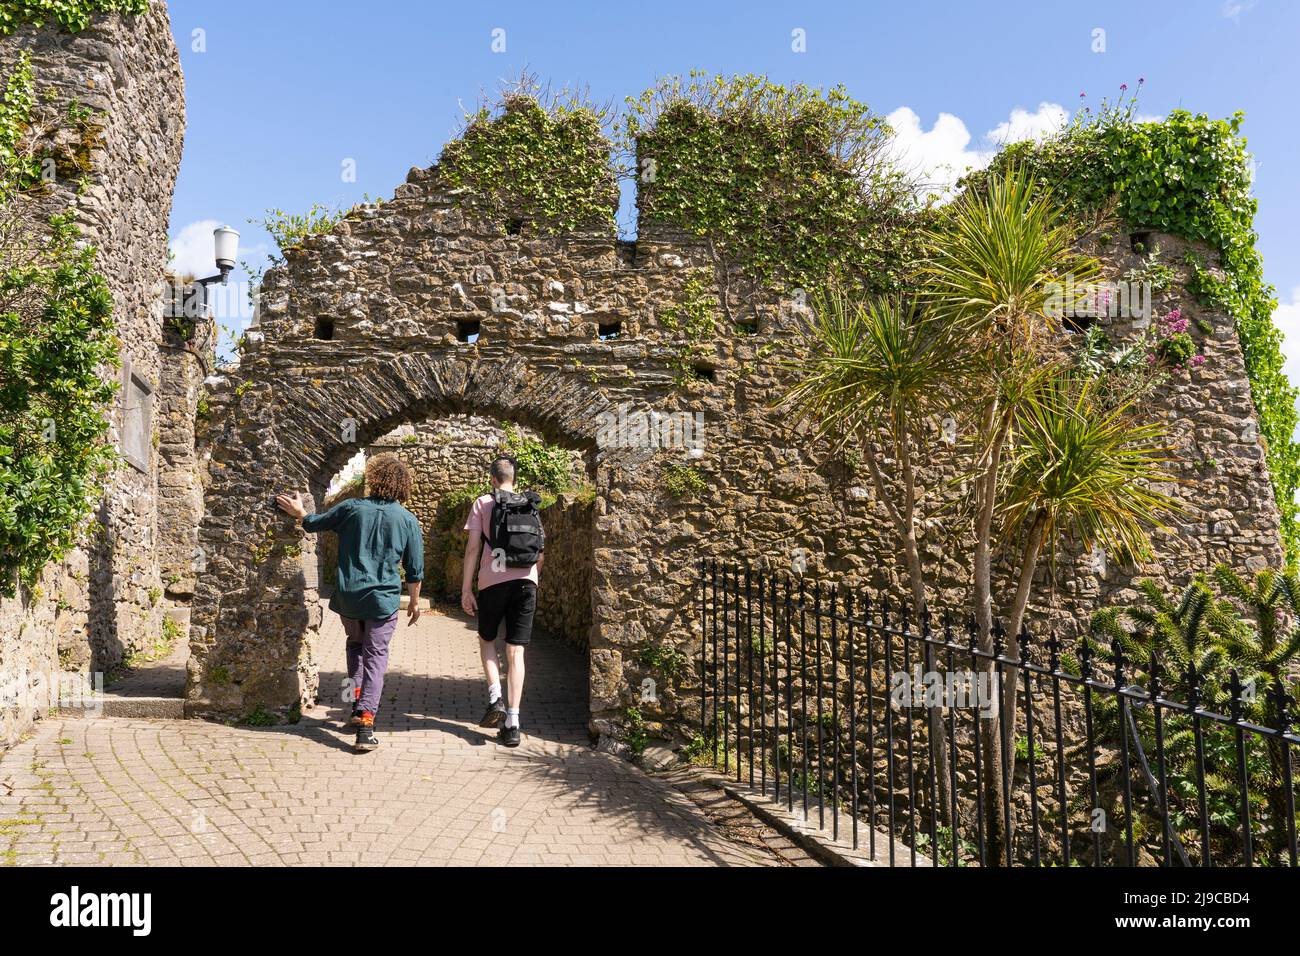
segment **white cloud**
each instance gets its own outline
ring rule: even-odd
[[[1009,143],[1027,139],[1040,140],[1062,128],[1069,119],[1069,112],[1059,104],[1043,102],[1032,112],[1020,107],[1013,108],[1008,118],[985,133],[977,148],[971,148],[973,137],[964,121],[951,113],[940,113],[932,128],[926,131],[918,114],[908,106],[899,107],[886,118],[895,132],[890,154],[904,170],[920,179],[923,191],[949,193],[959,178],[970,170],[982,168],[990,162],[998,148]]]
[[[968,149],[972,136],[961,119],[949,113],[941,113],[931,129],[924,130],[919,116],[911,108],[903,106],[893,111],[886,117],[895,134],[891,146],[892,157],[899,166],[919,179],[923,185],[941,193],[949,191],[958,179],[970,170],[983,167],[992,159],[992,153]]]
[[[213,239],[213,231],[223,224],[219,220],[206,219],[191,223],[182,228],[178,235],[170,240],[170,248],[173,254],[171,268],[179,275],[207,276],[215,271]]]
[[[1256,0],[1225,0],[1222,6],[1222,15],[1223,17],[1237,21],[1243,13],[1252,9],[1256,4]]]
[[[1069,114],[1065,108],[1058,104],[1041,101],[1037,110],[1032,113],[1020,107],[1013,109],[1008,120],[997,125],[986,134],[986,140],[999,146],[1024,140],[1040,141],[1063,128],[1068,120]]]

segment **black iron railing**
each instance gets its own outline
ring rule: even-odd
[[[699,750],[723,771],[811,819],[838,840],[843,815],[852,845],[891,865],[1048,865],[1297,866],[1294,752],[1300,737],[1291,732],[1294,703],[1283,680],[1260,696],[1233,671],[1225,681],[1189,671],[1167,676],[1158,660],[1130,662],[1118,644],[1103,650],[1084,640],[1072,649],[1022,632],[1014,658],[1002,629],[995,626],[990,646],[981,648],[973,619],[908,613],[908,608],[778,573],[707,560],[699,566]]]

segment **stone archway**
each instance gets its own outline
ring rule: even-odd
[[[227,442],[214,449],[206,519],[200,533],[200,547],[215,555],[196,596],[189,692],[192,710],[243,713],[254,707],[289,707],[315,699],[319,664],[314,656],[315,634],[320,624],[313,536],[303,534],[277,514],[271,496],[275,487],[309,491],[315,502],[323,500],[325,485],[354,452],[399,425],[442,414],[475,413],[510,419],[535,429],[550,440],[585,451],[596,459],[597,508],[593,547],[605,556],[634,548],[624,523],[614,519],[610,501],[635,493],[634,481],[616,460],[596,449],[597,428],[609,400],[572,379],[539,369],[522,358],[489,363],[475,357],[406,355],[367,364],[331,380],[290,375],[278,383],[260,385],[269,401],[258,409],[275,413],[275,423],[249,417],[240,427],[238,406],[232,409],[244,458]],[[617,592],[606,576],[612,562],[598,560],[592,569],[592,651],[602,646],[602,627],[619,616]],[[269,467],[250,467],[255,460]]]

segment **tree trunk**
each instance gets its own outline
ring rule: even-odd
[[[919,624],[921,618],[921,611],[929,607],[927,592],[915,529],[916,492],[915,475],[911,453],[910,434],[904,434],[900,451],[900,457],[903,468],[905,503],[904,515],[905,525],[898,529],[903,541],[914,606]],[[938,805],[931,809],[936,821],[942,821],[952,825],[950,810],[952,794],[947,749],[947,737],[943,708],[928,708],[928,733],[931,755],[931,767],[936,779],[936,797]],[[923,640],[924,664],[927,674],[936,671],[933,646]],[[933,846],[932,851],[937,853],[939,848]]]
[[[914,605],[918,612],[929,604],[915,528],[916,495],[915,474],[911,456],[909,431],[905,429],[902,441],[895,439],[895,455],[902,466],[903,505],[901,509],[890,499],[884,477],[875,455],[875,444],[871,435],[862,436],[861,443],[867,454],[867,462],[878,497],[884,506],[901,541]],[[937,785],[937,818],[952,824],[949,812],[952,794],[947,755],[947,737],[942,711],[936,710],[929,714],[928,726]],[[925,645],[925,665],[928,671],[934,669],[932,647]]]
[[[992,435],[998,416],[997,403],[992,401],[984,413],[982,434],[991,436],[988,461],[976,484],[977,510],[973,562],[973,584],[978,648],[983,654],[991,655],[993,651],[993,611],[991,589],[991,539],[1001,447],[1005,434]],[[986,849],[986,861],[991,867],[1005,864],[1010,836],[1005,825],[1005,805],[1001,767],[1003,748],[1003,720],[1000,706],[995,719],[984,718],[981,727]],[[979,658],[977,667],[985,675],[986,687],[993,688],[1000,705],[1001,688],[995,682],[997,669],[992,658]]]
[[[1030,525],[1023,550],[1017,589],[1009,615],[1008,640],[1005,656],[1018,660],[1020,651],[1020,636],[1034,577],[1043,545],[1047,519],[1047,514],[1039,509]],[[1005,684],[1002,690],[1002,700],[1001,711],[1008,726],[1014,731],[1017,712],[1017,684],[1020,670],[1016,667],[1007,667],[1004,671]],[[1006,760],[1008,778],[1014,779],[1016,755],[1013,746],[1008,752]]]

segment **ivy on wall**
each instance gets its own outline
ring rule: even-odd
[[[1295,442],[1297,389],[1283,374],[1282,336],[1271,320],[1276,301],[1273,287],[1265,282],[1253,224],[1257,203],[1251,195],[1250,159],[1241,133],[1242,113],[1221,120],[1177,109],[1159,122],[1136,122],[1133,99],[1103,105],[1098,112],[1086,111],[1061,134],[1040,144],[1019,143],[1000,152],[994,167],[1017,162],[1033,170],[1076,213],[1088,216],[1116,202],[1116,213],[1134,230],[1150,229],[1205,243],[1219,253],[1224,278],[1218,278],[1194,260],[1191,292],[1232,316],[1241,343],[1247,372],[1266,447],[1266,457],[1282,521],[1283,539],[1290,561],[1300,559],[1300,529],[1295,498],[1300,484],[1300,443]]]
[[[0,36],[10,35],[23,25],[43,26],[48,23],[57,23],[62,29],[75,33],[86,29],[94,15],[114,12],[139,16],[148,10],[149,0],[6,0],[0,7]]]
[[[680,387],[688,385],[693,381],[696,364],[711,352],[706,343],[717,335],[718,329],[716,314],[718,304],[713,277],[705,270],[695,270],[686,278],[678,301],[664,308],[659,315],[659,323],[677,339],[676,352],[672,364],[674,371],[674,384]]]
[[[47,562],[61,557],[73,544],[91,511],[98,487],[116,458],[106,440],[108,408],[117,384],[101,372],[117,364],[118,341],[113,331],[111,293],[95,267],[95,248],[83,245],[71,215],[61,214],[40,222],[23,201],[23,191],[37,185],[38,163],[24,139],[34,102],[30,64],[23,59],[6,83],[0,102],[0,207],[11,224],[0,236],[0,594],[13,595],[17,581],[31,586]]]
[[[834,275],[847,286],[875,291],[901,284],[916,248],[917,218],[910,186],[887,153],[890,130],[884,119],[837,87],[826,91],[801,85],[786,88],[754,75],[707,78],[695,72],[688,79],[668,78],[630,102],[622,124],[623,147],[634,154],[641,216],[670,224],[709,242],[723,283],[729,270],[737,268],[763,288],[812,291]]]
[[[720,281],[736,270],[763,288],[791,291],[816,289],[832,274],[853,287],[890,289],[904,280],[919,230],[911,186],[886,153],[890,132],[886,121],[838,87],[825,91],[801,85],[787,88],[757,76],[691,77],[666,79],[629,102],[620,115],[567,92],[548,97],[527,77],[496,101],[467,116],[463,134],[444,147],[438,169],[464,202],[484,208],[507,222],[534,222],[544,229],[565,231],[596,224],[614,228],[620,178],[634,177],[643,213],[706,239],[716,254]]]
[[[608,111],[569,93],[548,96],[527,78],[495,103],[484,105],[467,117],[464,132],[443,147],[438,170],[453,189],[461,190],[462,200],[499,219],[508,231],[518,231],[526,222],[545,232],[570,231],[591,226],[614,229],[618,202],[617,174],[613,164],[613,142],[604,134],[609,121]]]

